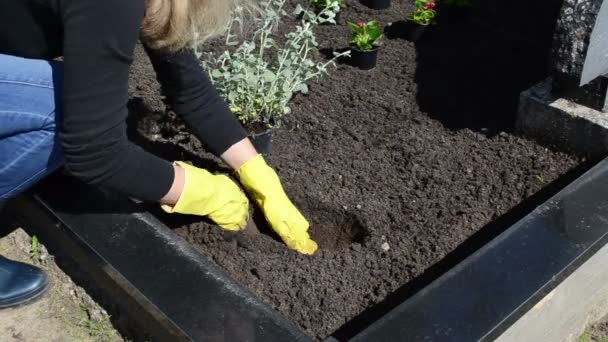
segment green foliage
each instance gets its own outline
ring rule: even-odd
[[[286,34],[284,43],[280,43],[272,38],[283,16],[287,15],[283,8],[286,0],[269,0],[261,3],[263,14],[254,21],[254,32],[250,39],[239,40],[234,32],[235,28],[242,24],[237,14],[230,24],[226,44],[237,48],[232,51],[226,51],[218,56],[209,54],[202,59],[203,66],[210,71],[210,79],[227,101],[232,111],[245,126],[260,123],[270,127],[279,126],[283,115],[290,113],[289,102],[296,93],[308,93],[308,82],[316,79],[327,74],[329,67],[335,64],[335,59],[346,54],[338,54],[330,61],[323,63],[315,63],[312,58],[316,55],[318,45],[312,29],[319,23],[319,16],[327,14],[327,10],[315,14],[298,6],[295,14],[300,14],[303,18],[293,31]]]
[[[34,259],[35,261],[39,260],[39,254],[40,244],[38,239],[37,236],[32,236],[31,243],[31,247],[30,254],[33,260]]]
[[[331,9],[334,11],[338,11],[342,8],[346,7],[344,0],[311,0],[313,5],[318,12],[320,12],[327,9]]]
[[[584,332],[577,340],[577,342],[591,342],[592,335],[588,332]]]
[[[604,336],[598,336],[588,331],[585,331],[582,335],[578,337],[577,342],[608,342],[608,337]]]
[[[346,7],[344,0],[311,0],[316,13],[324,12],[327,14],[324,16],[319,18],[319,22],[322,23],[329,22],[336,25],[335,17],[339,13],[341,9]]]
[[[436,4],[435,0],[416,0],[416,6],[417,8],[415,12],[410,15],[408,19],[418,24],[423,25],[428,25],[433,23],[437,15],[437,11],[435,10]]]
[[[353,32],[350,42],[351,45],[356,46],[360,50],[372,50],[377,43],[377,42],[383,35],[379,22],[374,20],[367,23],[360,22],[356,23],[348,22],[347,24],[352,28]]]

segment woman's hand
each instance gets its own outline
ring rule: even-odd
[[[311,239],[308,233],[309,223],[292,203],[285,193],[278,176],[274,170],[267,165],[262,155],[257,155],[238,168],[237,173],[239,175],[241,183],[256,202],[263,212],[267,220],[275,232],[280,236],[287,246],[301,253],[312,255],[318,248],[317,244]]]
[[[164,204],[161,205],[162,209],[169,213],[193,214],[194,215],[207,216],[219,225],[225,229],[234,231],[243,229],[247,223],[249,207],[249,203],[247,198],[238,186],[228,177],[224,175],[214,175],[203,169],[200,169],[182,162],[176,162],[176,168],[183,169],[183,176],[181,170],[176,170],[176,179],[183,177],[183,190],[174,205]],[[171,203],[171,190],[164,200],[165,203]]]

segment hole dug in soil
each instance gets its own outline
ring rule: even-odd
[[[317,208],[317,210],[313,210],[311,215],[308,218],[311,225],[309,232],[313,240],[317,242],[320,248],[324,250],[337,250],[347,248],[354,243],[363,244],[370,235],[368,231],[357,217],[347,212],[338,211],[327,208]]]
[[[320,250],[330,250],[335,251],[343,249],[347,249],[354,244],[364,244],[370,235],[370,233],[356,216],[348,212],[320,206],[315,206],[314,208],[304,209],[303,213],[310,223],[309,233],[311,237],[319,246]],[[282,243],[280,238],[272,229],[268,224],[259,210],[255,210],[252,215],[251,219],[243,233],[231,234],[240,244],[246,244],[246,236],[253,237],[272,238],[276,241]]]

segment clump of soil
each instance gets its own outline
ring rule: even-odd
[[[309,96],[297,96],[282,128],[275,132],[272,164],[281,176],[288,194],[312,223],[311,234],[322,247],[313,257],[306,257],[292,252],[270,234],[229,234],[214,226],[195,218],[164,218],[165,222],[236,279],[316,339],[325,337],[402,286],[410,283],[474,235],[494,236],[506,228],[505,214],[580,163],[579,158],[552,150],[511,134],[518,93],[544,77],[546,36],[534,42],[512,39],[487,27],[482,30],[474,23],[431,28],[417,45],[401,40],[384,40],[377,69],[365,72],[343,63],[326,78],[312,85]],[[216,162],[173,116],[164,114],[153,72],[145,58],[138,58],[132,72],[133,119],[139,130],[132,137],[156,153],[171,159],[188,159],[204,167],[218,168]],[[412,8],[412,4],[397,1],[389,11],[373,11],[353,1],[343,12],[341,22],[377,19],[384,23],[400,21]],[[350,33],[348,26],[320,26],[317,31],[323,53],[331,57],[331,49],[345,47]],[[218,50],[222,45],[214,43],[209,48]],[[532,18],[534,25],[543,25],[537,18]]]

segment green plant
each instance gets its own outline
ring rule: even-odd
[[[32,236],[31,242],[31,246],[30,255],[35,261],[39,260],[39,254],[40,244],[38,239],[36,236]]]
[[[593,342],[591,341],[600,342],[608,342],[608,337],[604,336],[597,336],[590,332],[586,331],[582,335],[578,337],[577,342]]]
[[[437,15],[437,11],[435,10],[436,4],[435,0],[416,0],[416,11],[410,15],[408,19],[418,24],[423,25],[429,25],[433,22]]]
[[[318,12],[325,11],[323,10],[329,9],[336,13],[340,11],[341,8],[345,8],[346,6],[344,0],[311,0],[313,5],[317,11]]]
[[[351,45],[356,46],[360,50],[372,50],[379,40],[383,35],[380,25],[378,21],[371,21],[367,23],[360,22],[356,23],[348,22],[347,24],[352,28],[353,32],[350,42]]]
[[[592,334],[588,332],[584,332],[577,340],[577,342],[591,342]]]
[[[203,66],[210,71],[210,79],[227,101],[232,111],[245,126],[260,124],[270,127],[280,126],[283,115],[290,113],[289,102],[296,93],[308,93],[308,82],[327,74],[329,66],[335,65],[335,59],[349,53],[335,54],[333,59],[324,63],[315,63],[312,59],[317,52],[317,42],[312,28],[320,22],[319,17],[328,13],[327,9],[315,14],[298,6],[295,14],[301,14],[303,18],[293,31],[286,34],[284,43],[277,42],[272,36],[279,24],[282,17],[287,14],[283,8],[286,0],[269,0],[261,3],[262,13],[260,17],[254,20],[254,29],[252,37],[248,40],[239,40],[234,32],[235,27],[242,24],[237,14],[229,24],[226,42],[227,46],[237,46],[232,52],[228,50],[218,56],[207,54],[202,61]],[[239,7],[236,11],[243,11]]]
[[[330,22],[334,24],[336,23],[335,19],[338,12],[339,13],[341,9],[346,7],[344,0],[312,0],[312,4],[315,9],[316,13],[324,12],[328,13],[324,16],[319,18],[320,23]]]

